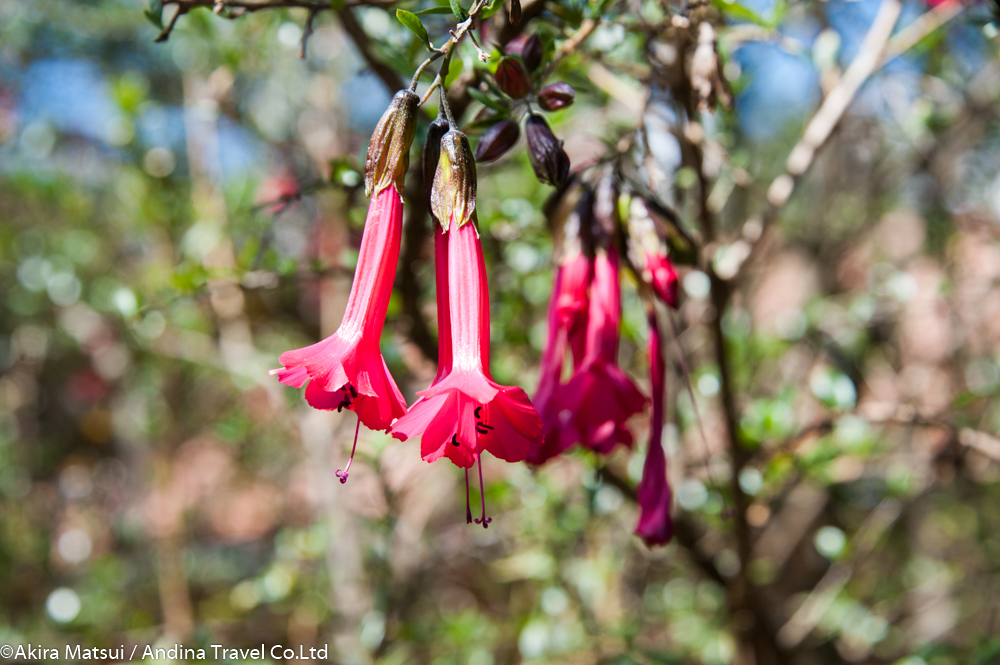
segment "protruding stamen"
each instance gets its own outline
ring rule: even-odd
[[[456,447],[457,447],[461,444],[460,443],[457,438],[457,434],[453,434],[451,441],[452,445]]]
[[[481,464],[481,450],[477,459],[479,480],[481,496],[482,512],[482,517],[474,520],[476,524],[482,524],[486,529],[493,518],[486,518],[485,497],[484,487]]]
[[[464,468],[465,474],[466,494],[467,512],[467,524],[472,523],[473,520],[471,512],[470,499],[470,495],[468,473],[468,468]]]
[[[477,420],[481,418],[481,413],[483,406],[481,405],[475,408],[474,415]]]
[[[360,416],[358,420],[351,453],[349,460],[344,470],[342,471],[338,468],[334,474],[340,479],[341,485],[347,482],[350,467],[353,461],[356,449],[360,428]]]

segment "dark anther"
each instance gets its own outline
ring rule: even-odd
[[[474,414],[476,419],[480,419],[481,417],[481,411],[483,407],[479,406],[475,409]]]
[[[351,398],[357,398],[358,394],[356,390],[353,385],[350,385],[349,387]]]
[[[461,445],[457,439],[457,434],[453,434],[451,442],[453,446],[459,447],[457,446]]]
[[[494,429],[493,427],[488,425],[484,423],[476,423],[476,430],[479,434],[486,435],[489,431]]]

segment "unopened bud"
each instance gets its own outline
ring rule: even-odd
[[[440,142],[440,156],[432,187],[431,200],[431,211],[445,230],[448,230],[452,218],[460,227],[473,218],[475,210],[477,186],[475,163],[466,135],[454,128],[444,134]]]
[[[510,2],[509,21],[511,25],[516,26],[520,24],[521,20],[521,6],[519,0],[509,0]]]
[[[416,115],[420,97],[409,90],[400,90],[393,98],[389,107],[380,120],[370,140],[365,165],[366,196],[372,197],[391,184],[395,185],[397,192],[402,194],[404,177],[409,164],[409,151],[416,131]]]
[[[553,111],[572,105],[575,99],[575,91],[573,87],[566,83],[562,82],[557,82],[546,87],[541,90],[538,95],[538,100],[540,105],[544,110]]]
[[[531,35],[521,34],[509,41],[505,46],[506,54],[519,56],[524,66],[528,72],[532,72],[536,70],[540,64],[543,56],[543,45],[540,39],[537,35]]]
[[[540,182],[550,184],[557,187],[561,186],[569,175],[570,161],[563,148],[563,142],[557,139],[542,116],[533,113],[528,119],[525,126],[525,130],[529,151],[529,157],[537,178]]]
[[[513,120],[505,119],[495,124],[486,131],[478,142],[475,154],[476,162],[489,162],[497,159],[510,150],[518,141],[520,134],[519,124]]]
[[[506,94],[514,99],[522,99],[531,91],[531,85],[524,67],[516,59],[504,56],[500,59],[496,75],[496,80],[499,88]]]
[[[429,125],[422,155],[422,166],[424,185],[428,208],[431,208],[432,189],[441,151],[441,140],[445,133],[449,131],[450,125],[442,113]]]

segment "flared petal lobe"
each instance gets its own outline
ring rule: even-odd
[[[310,381],[306,394],[307,402],[319,409],[348,408],[357,412],[362,424],[371,429],[387,431],[393,420],[407,413],[405,402],[386,366],[379,344],[391,294],[400,247],[402,223],[402,200],[394,183],[390,183],[371,200],[354,279],[343,320],[336,333],[316,344],[284,353],[278,358],[283,367],[272,371],[283,383],[297,388]]]
[[[523,389],[499,385],[488,375],[489,311],[487,282],[481,246],[474,222],[461,225],[452,217],[447,234],[447,254],[448,312],[439,312],[439,317],[447,316],[451,337],[451,370],[419,394],[422,398],[391,427],[395,437],[404,439],[421,436],[421,457],[430,462],[445,456],[459,467],[469,468],[477,461],[483,449],[508,462],[522,461],[532,445],[541,441],[542,423]]]
[[[669,542],[673,534],[673,523],[671,515],[672,492],[667,477],[667,464],[662,442],[664,419],[665,376],[666,368],[662,350],[658,323],[654,311],[649,311],[649,347],[652,401],[649,447],[644,465],[642,479],[637,489],[637,495],[640,511],[636,532],[648,545],[663,545]]]
[[[617,363],[620,316],[620,297],[618,256],[614,247],[597,250],[593,263],[593,277],[590,293],[586,334],[586,351],[583,362],[563,390],[565,397],[564,408],[573,413],[582,444],[603,454],[609,453],[619,444],[632,445],[633,437],[624,424],[630,417],[641,412],[645,408],[646,399]]]

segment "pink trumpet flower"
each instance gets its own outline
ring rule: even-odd
[[[392,289],[401,241],[402,217],[402,181],[407,168],[409,148],[415,132],[415,120],[418,97],[410,91],[399,91],[381,120],[370,142],[366,164],[366,193],[372,197],[366,221],[353,284],[341,325],[333,335],[311,346],[283,353],[278,360],[283,367],[272,371],[285,384],[299,389],[308,382],[305,393],[306,401],[316,409],[330,410],[347,408],[356,412],[359,419],[350,458],[344,470],[335,471],[342,483],[346,482],[356,448],[360,423],[373,430],[388,430],[393,421],[406,413],[406,404],[383,359],[379,345]]]
[[[579,439],[570,418],[571,414],[564,409],[561,389],[564,359],[568,348],[572,350],[577,365],[583,360],[586,340],[586,319],[588,303],[587,291],[591,273],[591,261],[578,251],[556,269],[548,319],[548,337],[541,361],[539,385],[534,398],[534,404],[545,426],[544,442],[533,448],[526,459],[530,464],[539,465],[560,454]]]
[[[640,511],[636,532],[650,546],[667,544],[673,536],[673,523],[670,510],[672,493],[666,474],[667,464],[662,442],[662,432],[664,424],[665,363],[661,349],[660,333],[655,313],[651,308],[648,315],[649,325],[649,347],[652,402],[649,449],[644,463],[642,479],[637,489],[637,495]]]
[[[436,218],[447,224],[441,234],[448,245],[436,254],[440,332],[450,335],[450,354],[442,356],[438,376],[429,388],[417,394],[422,398],[392,426],[393,435],[402,440],[420,436],[422,458],[430,463],[444,456],[467,471],[477,461],[481,491],[482,481],[481,455],[484,450],[505,461],[516,462],[524,460],[531,446],[541,442],[542,424],[526,394],[519,388],[500,385],[493,380],[489,371],[490,319],[487,277],[475,216],[475,167],[466,137],[453,129],[442,138],[440,161],[434,184],[432,207]],[[490,523],[483,500],[481,517],[474,521],[486,527]],[[471,521],[467,488],[467,519]]]
[[[632,416],[642,411],[647,400],[617,364],[620,316],[619,261],[617,252],[613,245],[597,250],[593,264],[593,280],[591,284],[586,337],[586,351],[582,363],[564,388],[566,398],[564,410],[569,411],[581,441],[584,445],[602,454],[609,454],[619,443],[631,447],[634,439],[624,423]]]

